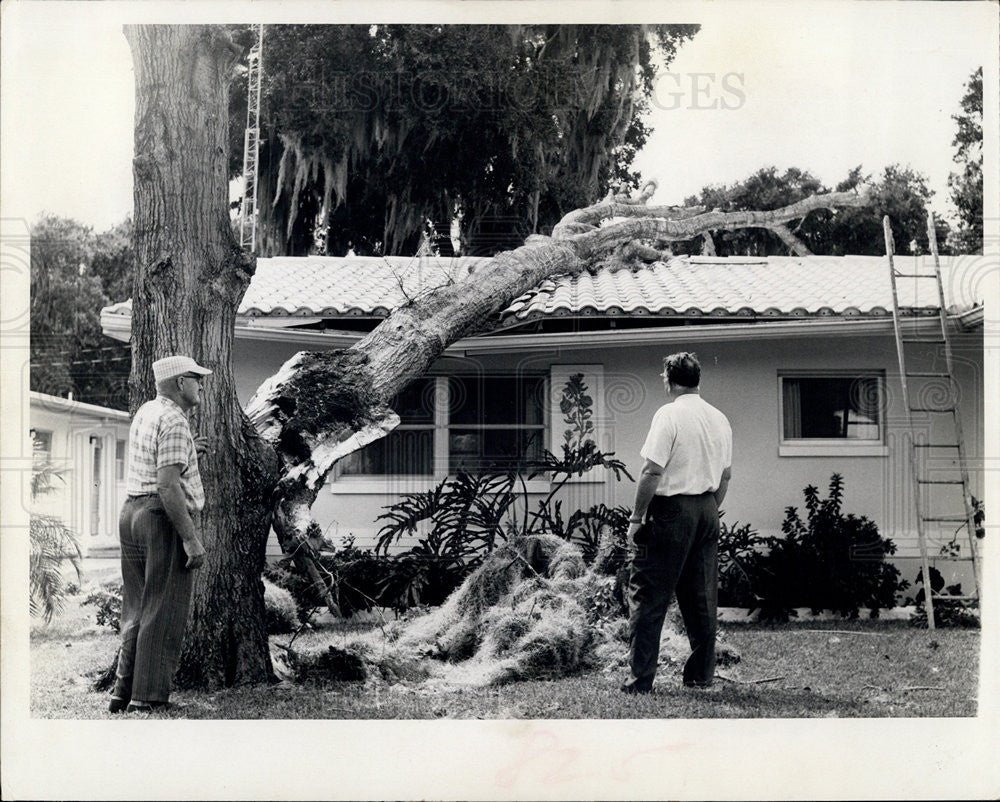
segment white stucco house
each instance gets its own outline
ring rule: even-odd
[[[61,477],[53,480],[51,492],[38,495],[32,506],[40,512],[57,517],[78,535],[84,556],[110,556],[118,553],[118,514],[125,497],[125,473],[128,443],[129,416],[126,412],[36,392],[30,392],[30,433],[36,457],[52,464]]]
[[[342,462],[314,505],[314,514],[334,541],[352,534],[360,546],[373,543],[382,507],[404,492],[428,489],[450,472],[537,445],[558,452],[565,426],[557,404],[569,376],[580,372],[593,399],[598,442],[638,473],[640,448],[653,413],[664,401],[661,379],[662,357],[679,349],[696,352],[703,366],[702,395],[730,418],[734,432],[733,479],[725,505],[727,522],[749,522],[763,534],[778,534],[786,506],[802,506],[802,488],[813,483],[824,491],[834,471],[846,477],[845,510],[872,518],[897,545],[903,576],[912,580],[917,564],[916,516],[908,470],[907,421],[901,398],[888,267],[882,257],[679,257],[638,269],[551,278],[514,302],[481,334],[452,344],[441,359],[398,400],[403,424],[390,436]],[[257,273],[238,311],[233,365],[242,402],[296,351],[343,348],[357,341],[400,303],[444,282],[475,280],[476,258],[283,257],[258,260]],[[942,258],[942,269],[973,493],[982,497],[983,421],[983,309],[975,278],[984,268],[983,256]],[[565,493],[564,509],[631,503],[635,485],[602,472],[574,483]],[[906,328],[918,332],[939,330],[939,302],[935,282],[899,280],[900,305],[912,319]],[[104,333],[128,341],[132,309],[127,301],[102,310]],[[929,345],[909,352],[909,371],[943,369],[942,347]],[[929,257],[898,257],[897,268],[904,272],[933,270]],[[916,419],[921,432],[931,437],[937,422],[928,414]],[[931,381],[910,393],[940,397],[942,386]],[[534,480],[531,491],[546,493],[547,481]],[[952,532],[941,530],[931,544],[948,539]]]

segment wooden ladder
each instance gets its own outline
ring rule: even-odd
[[[903,405],[906,411],[909,433],[908,451],[917,517],[917,525],[928,628],[934,630],[934,596],[931,586],[927,525],[934,523],[953,523],[967,528],[970,551],[967,557],[948,557],[953,560],[968,560],[972,563],[975,591],[972,595],[940,596],[942,600],[978,600],[980,596],[977,533],[969,480],[968,466],[958,405],[958,387],[954,376],[952,352],[933,214],[928,213],[928,236],[933,262],[933,272],[904,273],[896,270],[894,263],[894,245],[889,216],[883,218],[884,237],[892,289],[894,329],[899,365]],[[910,278],[917,282],[933,279],[937,284],[940,331],[939,336],[905,336],[901,329],[901,316],[897,284],[898,278]],[[907,371],[906,348],[908,344],[929,344],[943,347],[946,370],[937,372]],[[924,380],[947,380],[948,397],[946,406],[912,406],[910,398],[909,379]],[[945,437],[936,442],[917,442],[914,413],[951,416],[953,438]],[[930,509],[930,487],[936,485],[951,486],[961,491],[963,512],[950,514],[932,513]],[[929,454],[953,454],[958,466],[949,474],[935,470],[935,479],[921,473],[918,448]]]

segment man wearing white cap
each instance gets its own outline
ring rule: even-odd
[[[109,708],[112,713],[146,711],[167,708],[170,686],[180,654],[193,586],[194,570],[204,562],[205,551],[191,515],[203,509],[205,499],[198,466],[198,448],[204,445],[193,438],[186,413],[200,403],[201,379],[213,373],[186,356],[174,355],[152,363],[158,396],[140,407],[130,426],[126,498],[119,521],[123,585],[121,636],[116,682]]]

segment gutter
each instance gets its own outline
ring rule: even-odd
[[[112,420],[127,422],[131,419],[127,412],[116,410],[101,406],[73,400],[34,391],[30,391],[30,406],[48,411],[56,411],[83,414],[92,417],[99,417],[105,422]]]
[[[788,320],[753,323],[717,324],[541,334],[516,334],[468,337],[451,344],[445,351],[446,356],[500,353],[528,348],[546,350],[577,350],[608,346],[609,335],[620,345],[660,344],[678,342],[707,342],[752,339],[775,339],[800,335],[835,336],[868,336],[891,335],[893,331],[892,316],[877,318]],[[260,325],[257,318],[236,321],[235,337],[242,340],[275,342],[308,348],[330,349],[347,348],[358,342],[367,333],[355,332],[307,330]],[[130,340],[131,315],[101,312],[101,324],[105,334],[123,342]],[[939,325],[937,315],[905,321],[907,332],[929,332]],[[982,307],[949,317],[961,328],[972,327],[977,316],[982,320]]]

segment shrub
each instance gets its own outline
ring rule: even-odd
[[[849,618],[857,617],[860,606],[870,607],[876,616],[879,609],[894,607],[897,593],[909,586],[896,568],[884,560],[897,549],[891,540],[881,537],[875,524],[866,517],[842,513],[843,478],[835,473],[831,478],[828,498],[820,499],[816,487],[808,486],[804,491],[807,518],[803,521],[795,507],[788,507],[782,527],[783,538],[766,538],[769,551],[759,562],[753,587],[764,617],[787,619],[789,608],[807,606],[814,612],[829,609]]]
[[[89,595],[81,604],[96,607],[96,623],[100,626],[106,626],[119,634],[122,605],[122,584],[115,582],[103,584],[100,589]]]
[[[719,542],[719,591],[718,602],[720,606],[756,608],[760,602],[754,588],[760,584],[758,578],[767,540],[748,524],[735,523],[731,528],[725,520],[721,520]],[[720,519],[725,515],[721,512]]]
[[[954,584],[945,588],[945,579],[935,567],[929,566],[931,590],[934,596],[934,621],[936,627],[973,628],[980,628],[980,621],[978,613],[978,604],[975,600],[961,599],[949,599],[948,596],[962,596],[962,584]],[[923,568],[916,574],[915,583],[921,585],[914,598],[907,598],[906,603],[916,605],[914,613],[909,617],[909,625],[927,628],[927,618],[925,604],[925,589],[923,585]]]
[[[290,592],[283,588],[276,585],[268,579],[263,579],[264,593],[265,619],[267,634],[282,634],[294,631],[298,623],[298,611],[296,603]]]

